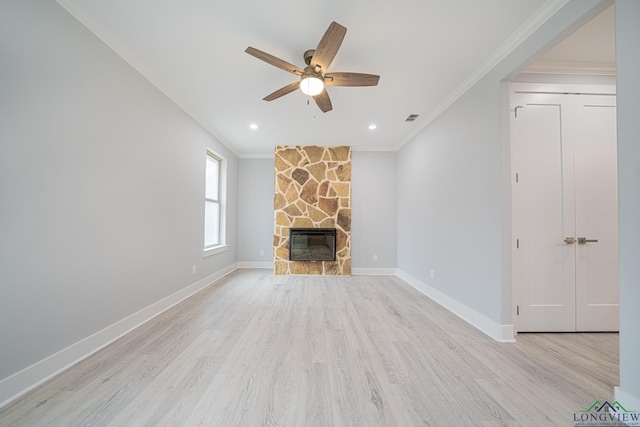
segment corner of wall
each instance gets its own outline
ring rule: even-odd
[[[441,292],[416,278],[398,269],[397,276],[419,291],[480,331],[497,341],[505,343],[515,342],[513,325],[509,324],[500,324]]]
[[[633,412],[640,412],[640,397],[633,396],[633,395],[621,389],[621,387],[614,387],[614,397],[615,401],[620,403],[627,409]]]
[[[0,381],[0,409],[57,375],[95,353],[189,297],[210,286],[234,271],[239,267],[234,263],[226,267],[141,310],[74,344]]]

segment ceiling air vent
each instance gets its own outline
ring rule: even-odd
[[[407,122],[411,122],[415,121],[418,117],[420,115],[416,114],[411,114],[404,120]]]

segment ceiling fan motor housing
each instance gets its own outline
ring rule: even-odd
[[[303,56],[305,63],[309,66],[311,62],[311,58],[312,59],[315,52],[315,49],[311,49],[304,52]]]

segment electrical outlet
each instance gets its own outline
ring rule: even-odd
[[[376,262],[378,261],[378,256],[379,255],[375,254],[373,256],[373,261]]]
[[[193,264],[192,269],[193,274],[196,274],[197,270],[197,266],[195,264],[194,266]]]
[[[434,279],[434,270],[432,269],[430,269],[430,278],[433,279]]]
[[[260,255],[261,257],[264,256],[264,250],[260,250]]]

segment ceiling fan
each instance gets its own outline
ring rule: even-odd
[[[295,82],[281,88],[263,98],[266,101],[271,101],[299,89],[305,94],[312,97],[322,112],[327,112],[332,110],[331,100],[324,86],[377,86],[379,79],[378,75],[347,72],[338,72],[328,73],[327,70],[338,51],[346,34],[347,28],[333,21],[324,34],[315,50],[307,50],[303,56],[307,66],[303,69],[281,59],[252,47],[248,47],[245,52],[276,67],[300,77],[300,81]]]

